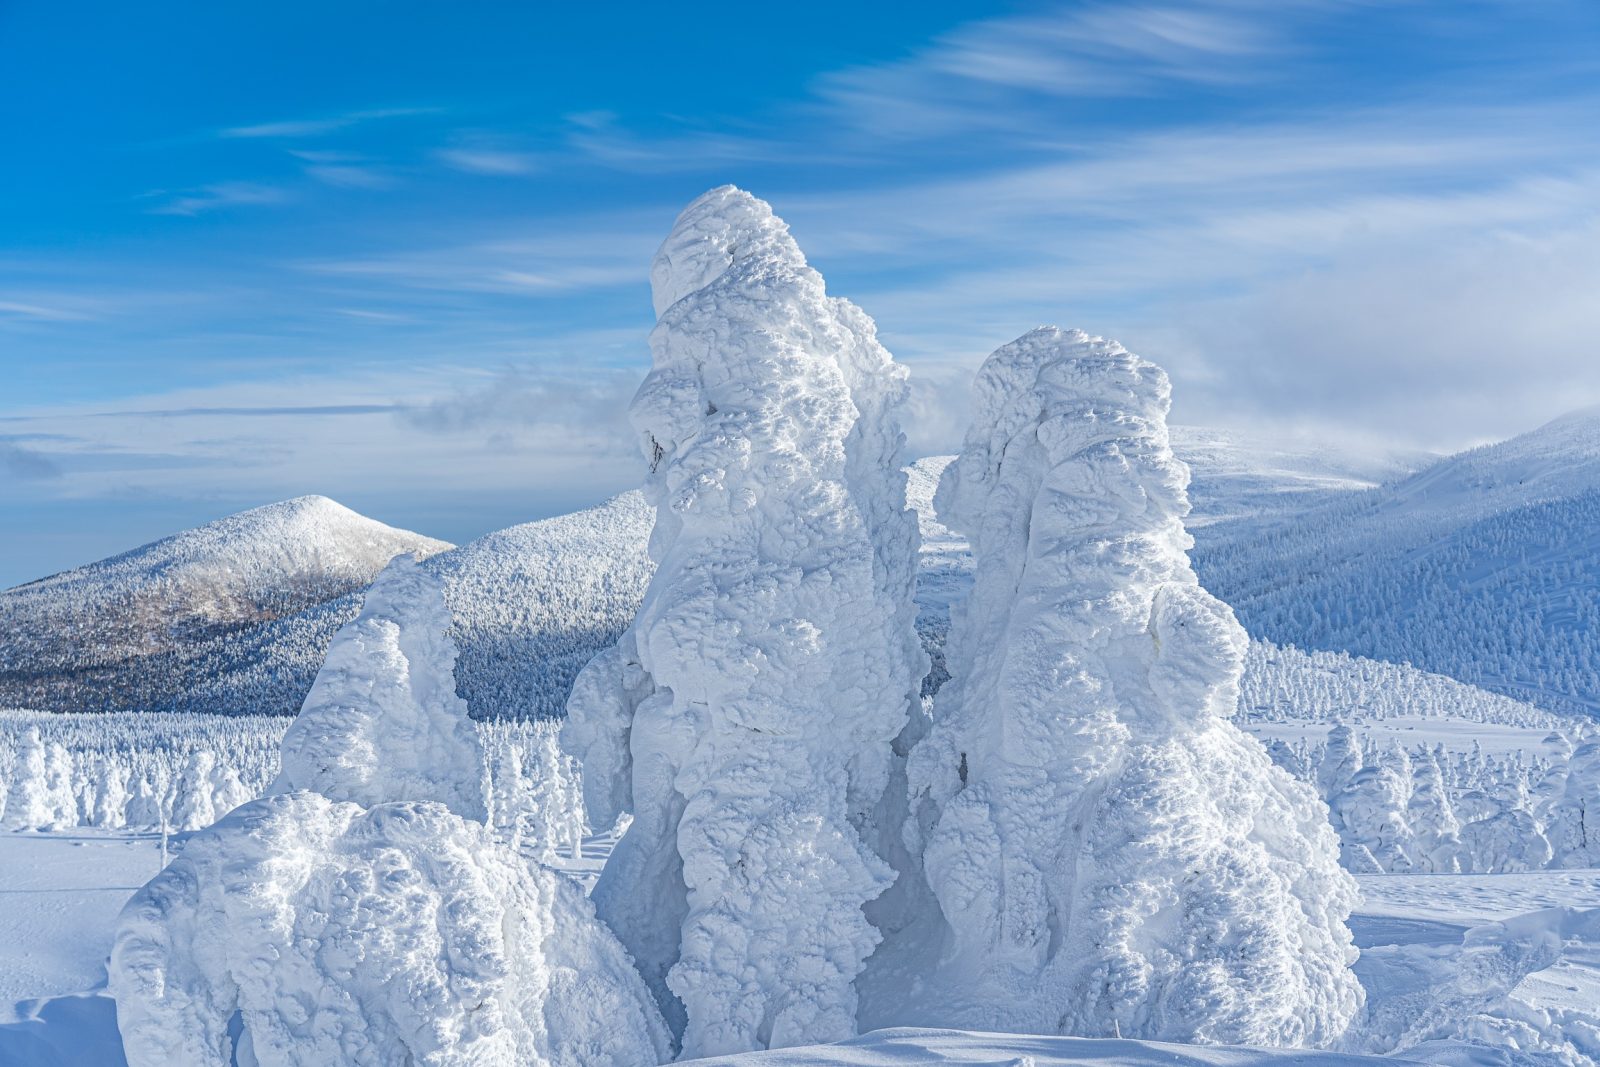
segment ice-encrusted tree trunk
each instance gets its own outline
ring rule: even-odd
[[[893,881],[880,849],[883,799],[893,771],[892,741],[905,724],[925,665],[914,628],[915,517],[905,509],[897,410],[906,390],[904,372],[877,342],[871,320],[847,302],[832,297],[768,205],[730,186],[703,195],[685,210],[655,258],[651,276],[658,323],[650,339],[655,364],[630,409],[650,468],[644,491],[658,512],[649,550],[658,567],[637,618],[616,647],[596,657],[575,683],[562,743],[583,762],[586,805],[598,825],[630,810],[634,819],[594,889],[597,907],[635,957],[681,1034],[684,1057],[840,1039],[855,1031],[856,976],[880,937],[862,910]]]
[[[414,556],[396,555],[370,586],[361,613],[337,633],[298,716],[283,736],[281,772],[269,790],[272,794],[304,789],[367,807],[383,801],[423,800],[440,802],[462,817],[482,821],[486,818],[481,742],[455,687],[456,648],[448,632],[451,620],[439,579],[419,566]]]
[[[1356,885],[1336,864],[1336,841],[1313,790],[1272,765],[1263,747],[1232,724],[1247,638],[1228,608],[1201,589],[1186,557],[1187,470],[1170,452],[1166,424],[1170,388],[1163,372],[1116,343],[1044,327],[994,352],[977,376],[974,422],[960,457],[946,469],[936,497],[939,519],[971,540],[976,566],[973,590],[954,615],[948,649],[951,677],[936,699],[932,732],[911,754],[910,772],[925,867],[944,919],[920,1022],[975,1028],[1285,1046],[1324,1044],[1340,1036],[1361,1003],[1347,919]]]

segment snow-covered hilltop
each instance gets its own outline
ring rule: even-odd
[[[0,705],[66,710],[146,710],[175,707],[177,695],[200,685],[209,672],[196,667],[204,648],[240,632],[254,630],[365,588],[392,557],[402,552],[428,557],[450,548],[450,544],[380,524],[322,496],[307,496],[246,511],[140,547],[124,554],[0,593]]]
[[[425,556],[423,568],[442,577],[458,646],[457,687],[477,717],[553,717],[561,714],[573,679],[592,654],[614,641],[635,613],[652,569],[646,550],[652,512],[635,491],[579,512],[510,527],[457,548],[414,535],[375,543],[360,579],[341,583],[332,599],[296,600],[286,578],[273,597],[298,607],[286,615],[242,620],[224,627],[172,633],[161,610],[151,609],[141,624],[101,637],[98,625],[75,615],[65,637],[38,638],[34,630],[82,595],[90,606],[101,602],[102,594],[77,588],[47,596],[34,592],[56,578],[0,594],[0,695],[0,704],[66,711],[126,709],[232,714],[293,714],[304,700],[335,632],[357,615],[365,586],[395,553]],[[102,569],[122,576],[115,585],[160,587],[166,541],[81,570],[86,587]],[[250,511],[212,525],[182,534],[171,540],[181,542],[201,533],[227,556],[249,555],[250,538],[238,533],[258,529]],[[156,648],[110,666],[79,646],[82,640],[113,647],[125,631],[139,648]],[[366,525],[369,521],[324,500],[331,508]]]
[[[655,363],[631,408],[649,470],[644,493],[657,509],[650,549],[658,567],[632,628],[585,669],[574,690],[563,742],[583,760],[589,805],[602,818],[626,809],[634,818],[594,891],[598,906],[655,987],[689,1057],[835,1039],[855,1032],[855,977],[878,940],[862,909],[892,883],[892,871],[869,847],[867,819],[890,784],[893,739],[905,724],[924,669],[914,625],[915,517],[905,510],[895,409],[905,394],[905,373],[876,342],[871,320],[847,302],[832,297],[768,205],[727,186],[689,205],[657,254],[651,276],[659,320],[650,340]]]

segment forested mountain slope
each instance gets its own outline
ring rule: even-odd
[[[1458,454],[1398,482],[1292,512],[1230,519],[1197,529],[1196,567],[1206,587],[1232,605],[1252,635],[1279,642],[1407,663],[1568,714],[1600,710],[1600,499],[1600,411],[1573,414],[1512,440]]]
[[[200,679],[190,667],[206,648],[242,632],[255,631],[313,607],[364,589],[391,557],[404,551],[427,557],[449,548],[447,543],[373,521],[325,497],[306,496],[246,511],[157,541],[128,552],[0,593],[0,704],[59,710],[144,709],[169,706]]]

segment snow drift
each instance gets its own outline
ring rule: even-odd
[[[892,771],[892,741],[906,722],[924,665],[914,628],[915,518],[905,510],[896,410],[905,392],[905,373],[876,341],[872,321],[847,302],[830,296],[768,204],[725,186],[690,204],[656,256],[651,276],[659,321],[650,338],[655,363],[630,411],[650,467],[644,493],[657,510],[650,550],[658,568],[632,628],[585,669],[574,688],[562,740],[582,761],[590,816],[602,823],[627,809],[634,818],[593,893],[600,913],[632,952],[681,1034],[686,1057],[837,1039],[855,1032],[856,975],[879,937],[862,912],[892,881],[892,871],[869,844]]]
[[[1012,1031],[1263,1045],[1326,1045],[1343,1031],[1361,1003],[1347,918],[1355,897],[1354,881],[1337,867],[1337,843],[1313,792],[1271,764],[1262,746],[1232,725],[1247,638],[1229,610],[1200,588],[1185,556],[1186,470],[1170,452],[1165,422],[1171,392],[1164,372],[1112,342],[1044,327],[993,353],[977,378],[974,421],[961,456],[944,473],[936,499],[940,521],[969,537],[977,566],[972,593],[954,612],[946,656],[951,677],[936,698],[933,731],[910,755],[916,817],[909,827],[940,909],[929,925],[906,932],[909,956],[928,938],[939,958],[908,960],[901,981],[932,968],[927,987],[907,998],[904,1021]]]
[[[447,634],[451,620],[439,579],[420,568],[414,558],[402,554],[389,563],[368,591],[361,615],[338,632],[302,709],[282,741],[282,770],[272,787],[273,793],[307,789],[367,807],[385,801],[437,801],[465,818],[484,820],[483,754],[465,703],[455,693],[456,648]]]

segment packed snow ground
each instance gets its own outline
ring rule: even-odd
[[[102,1051],[115,1044],[115,1016],[110,999],[102,995],[37,1004],[34,1000],[102,990],[116,916],[135,888],[159,869],[159,840],[149,835],[43,834],[0,834],[0,871],[8,872],[0,910],[0,991],[5,997],[0,1036],[0,1065],[92,1063],[112,1067],[122,1063],[120,1052],[76,1060],[99,1041]],[[1472,928],[1551,908],[1600,909],[1600,870],[1573,870],[1501,875],[1416,876],[1358,875],[1361,897],[1350,924],[1364,955],[1356,967],[1375,1009],[1416,993],[1425,979],[1436,980],[1460,954],[1462,937]],[[1352,1061],[1332,1054],[1264,1052],[1049,1038],[986,1037],[955,1032],[885,1031],[826,1049],[752,1054],[726,1061],[756,1066],[809,1064],[866,1067],[900,1063],[1010,1064],[1027,1054],[1036,1064],[1094,1062],[1130,1065],[1189,1063],[1199,1065],[1289,1063],[1323,1067]],[[1508,991],[1510,1001],[1586,1017],[1600,1027],[1600,935],[1565,949],[1559,960],[1522,978]],[[609,837],[589,838],[578,861],[560,857],[551,864],[586,881],[604,863]],[[1512,1063],[1481,1048],[1467,1060],[1459,1049],[1449,1060],[1439,1051],[1404,1054],[1423,1063]],[[65,1050],[55,1061],[39,1053],[41,1039]],[[47,1024],[21,1022],[43,1010]],[[1572,1002],[1592,991],[1595,997],[1586,1004]]]

